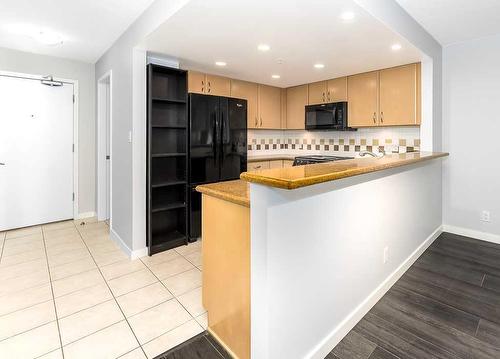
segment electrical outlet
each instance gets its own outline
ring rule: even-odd
[[[481,214],[481,221],[485,222],[489,222],[491,221],[490,212],[486,210],[483,210]]]
[[[384,264],[388,262],[389,258],[389,247],[385,247],[383,251],[383,262]]]

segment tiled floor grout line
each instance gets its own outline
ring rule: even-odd
[[[47,267],[49,278],[52,297],[53,303],[54,311],[58,333],[59,340],[60,344],[60,348],[62,356],[62,359],[66,358],[65,357],[62,342],[61,332],[60,329],[58,315],[56,306],[55,299],[54,291],[52,282],[51,277],[49,262],[47,254],[47,249],[45,241],[45,237],[43,229],[43,227],[41,227],[42,236],[42,240],[43,240],[46,258]]]
[[[135,338],[145,357],[147,358],[147,356],[139,340],[138,339],[136,334],[130,324],[125,314],[119,304],[116,298],[116,297],[101,271],[97,262],[96,262],[94,257],[90,251],[90,250],[87,244],[83,238],[83,237],[77,227],[77,230],[85,244],[85,245],[89,251],[89,252],[97,267],[97,268],[110,292],[118,308],[122,314],[124,318],[124,319]]]

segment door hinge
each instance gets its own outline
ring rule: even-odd
[[[75,146],[76,145],[72,144],[72,151],[74,154],[75,150]]]
[[[72,193],[72,200],[74,203],[75,199],[75,193]]]
[[[75,95],[73,93],[73,103],[75,103]]]

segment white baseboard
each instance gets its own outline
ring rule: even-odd
[[[483,232],[471,229],[443,224],[443,232],[449,232],[455,234],[469,237],[498,244],[500,244],[500,235],[495,234],[486,232]]]
[[[349,332],[369,311],[386,293],[434,241],[443,231],[440,225],[405,261],[380,284],[367,298],[344,319],[330,334],[311,351],[307,358],[316,359],[323,359]]]
[[[96,216],[96,212],[84,212],[82,213],[78,213],[77,218],[74,219],[81,219],[94,217]]]
[[[148,253],[147,247],[133,251],[129,248],[118,234],[111,228],[110,229],[110,238],[116,243],[117,243],[130,259],[136,259],[147,255]]]

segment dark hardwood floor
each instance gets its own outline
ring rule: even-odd
[[[500,246],[486,242],[447,233],[443,233],[370,311],[336,347],[325,359],[404,359],[408,358],[423,359],[443,358],[450,359],[467,359],[500,358]],[[164,359],[230,359],[229,355],[208,334],[204,333],[158,357]]]
[[[500,246],[490,243],[448,233],[443,233],[386,294],[336,347],[325,359],[455,358],[479,359],[488,358],[500,358]]]

